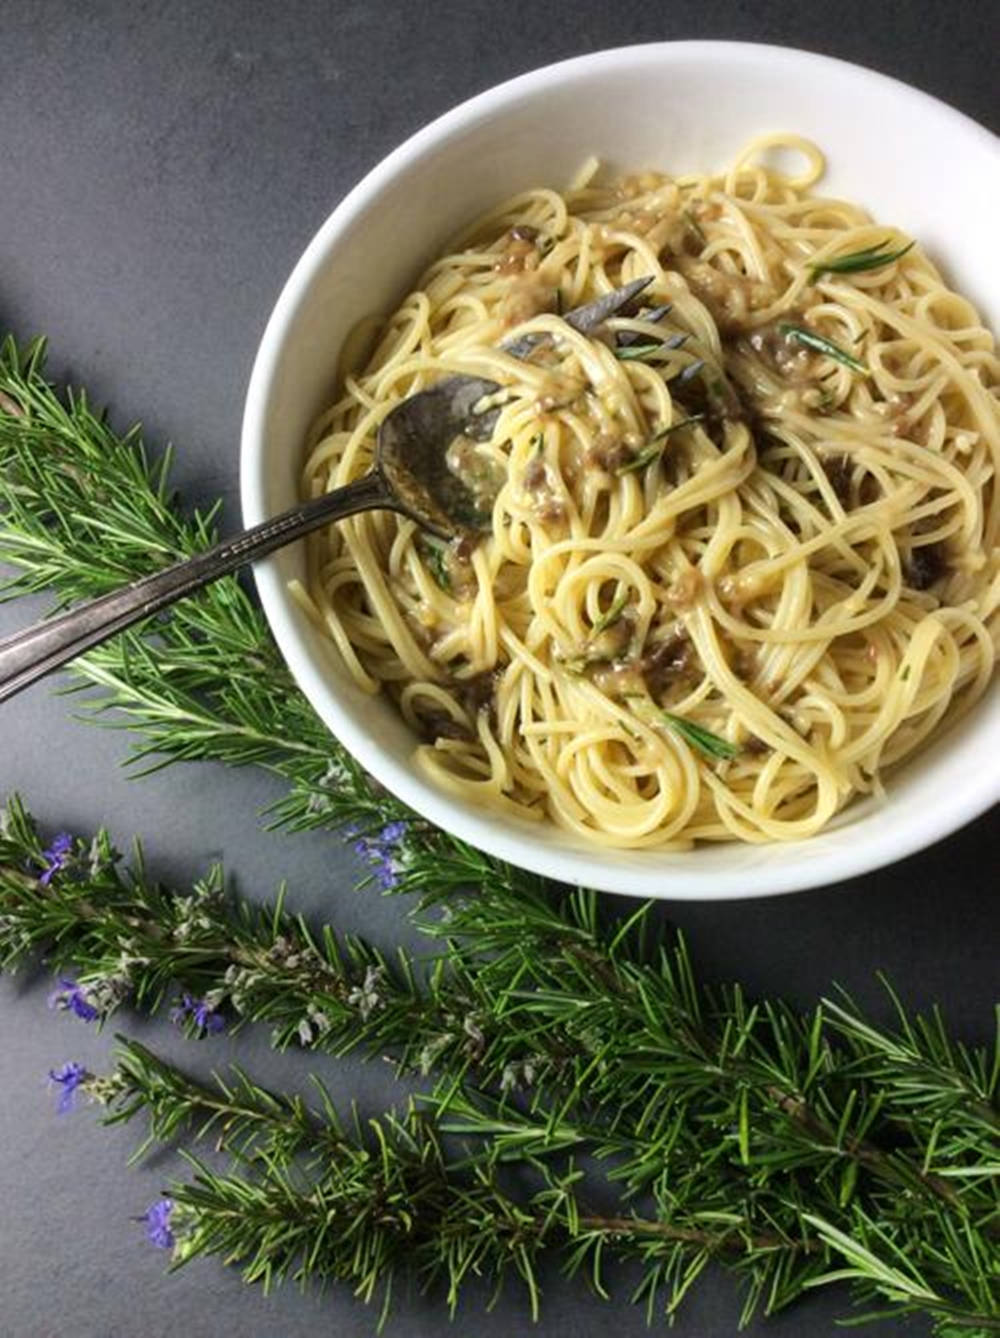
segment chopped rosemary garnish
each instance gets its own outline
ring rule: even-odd
[[[907,663],[902,666],[899,675],[901,681],[905,682],[910,678],[911,665]]]
[[[544,433],[538,432],[531,437],[529,444],[531,448],[533,455],[540,455],[544,449]]]
[[[701,726],[673,713],[661,709],[659,713],[669,726],[681,737],[693,747],[707,757],[715,759],[730,759],[738,755],[741,750],[738,745],[733,744]]]
[[[787,323],[783,323],[778,326],[779,333],[787,339],[792,340],[814,351],[821,353],[846,366],[859,374],[869,375],[868,367],[832,341],[816,332],[805,327]]]
[[[618,621],[629,601],[629,591],[626,589],[615,598],[609,608],[598,619],[593,625],[591,636],[595,637]]]
[[[448,562],[448,550],[446,545],[426,534],[422,534],[418,546],[427,568],[435,582],[442,590],[449,593],[453,590]]]
[[[562,316],[564,312],[564,303],[561,288],[557,287],[554,290],[555,315]]]
[[[641,470],[662,455],[665,439],[675,431],[703,420],[705,414],[696,414],[685,418],[657,432],[640,452],[630,461],[617,467],[614,472],[618,476]]]
[[[884,250],[891,244],[888,238],[876,245],[824,261],[811,263],[809,267],[813,281],[822,275],[828,273],[841,274],[862,272],[879,268],[900,259],[915,245],[915,240],[894,251]]]
[[[557,661],[565,672],[574,677],[584,677],[588,669],[596,665],[610,665],[613,661],[609,655],[602,653],[592,653],[585,650],[583,653],[561,660],[557,655]]]
[[[635,343],[624,346],[619,346],[614,349],[615,356],[620,360],[624,361],[641,359],[663,348],[663,343],[659,341],[653,342]]]
[[[640,471],[662,455],[663,447],[658,441],[654,440],[640,451],[633,459],[617,467],[614,472],[618,476]]]
[[[613,350],[616,357],[621,361],[640,360],[658,352],[664,352],[679,348],[691,337],[688,333],[683,332],[671,336],[666,340],[654,342],[633,343],[623,346],[619,345]]]

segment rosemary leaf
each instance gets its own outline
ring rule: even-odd
[[[623,346],[618,344],[613,350],[616,358],[621,361],[645,360],[657,353],[663,353],[680,348],[691,337],[688,333],[680,332],[661,341],[634,342]]]
[[[915,240],[895,250],[887,250],[890,246],[890,238],[863,249],[827,260],[810,263],[809,268],[813,281],[825,274],[839,274],[863,272],[880,268],[902,258],[915,244]]]
[[[694,748],[708,758],[717,759],[731,759],[739,754],[740,748],[703,727],[683,717],[662,709],[658,713],[675,732]]]
[[[703,420],[705,414],[695,414],[678,421],[657,432],[633,459],[615,468],[615,475],[623,475],[640,470],[661,456],[663,451],[663,443],[673,432]]]
[[[446,544],[425,533],[420,535],[418,546],[427,567],[436,584],[447,593],[452,593],[452,584],[448,561],[448,549]]]
[[[615,598],[610,606],[595,622],[590,636],[595,637],[618,621],[629,601],[629,592],[627,588]]]
[[[786,338],[825,355],[862,375],[869,375],[869,369],[865,364],[824,336],[803,326],[782,322],[778,327],[779,332]]]

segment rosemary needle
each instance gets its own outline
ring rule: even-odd
[[[808,267],[814,281],[824,274],[839,274],[864,272],[880,268],[902,258],[915,244],[914,240],[896,250],[886,249],[890,247],[890,239],[885,240],[870,247],[826,260],[810,263]]]

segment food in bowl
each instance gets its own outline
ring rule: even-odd
[[[342,358],[342,392],[312,432],[304,486],[313,495],[368,472],[378,424],[400,399],[455,371],[488,377],[504,388],[491,441],[456,440],[448,459],[492,515],[485,541],[444,546],[391,512],[360,515],[312,538],[306,584],[295,592],[366,692],[387,691],[417,734],[416,764],[456,798],[556,824],[601,846],[679,848],[704,840],[781,841],[815,834],[856,795],[880,791],[883,775],[984,692],[993,668],[998,576],[996,468],[1000,446],[995,345],[968,302],[948,289],[920,247],[851,204],[813,196],[824,162],[812,144],[786,136],[755,140],[723,176],[642,174],[601,184],[591,163],[567,192],[528,190],[482,217],[429,270],[363,353],[364,330]],[[598,339],[574,332],[560,313],[645,274],[652,277],[637,311],[610,320]],[[802,154],[806,170],[789,177],[761,160],[775,148]],[[523,359],[497,347],[514,331],[539,337]]]

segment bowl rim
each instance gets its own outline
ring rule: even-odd
[[[934,96],[876,70],[824,54],[765,43],[693,40],[633,44],[569,58],[523,73],[472,96],[425,124],[374,165],[335,206],[308,244],[282,288],[264,329],[249,379],[242,422],[240,454],[240,494],[245,526],[267,520],[264,422],[287,334],[344,227],[373,201],[400,170],[449,137],[455,129],[467,129],[555,81],[563,83],[631,60],[656,64],[666,60],[697,63],[710,59],[756,62],[765,56],[772,66],[809,64],[867,84],[881,84],[888,93],[913,101],[1000,159],[1000,139],[984,126]],[[809,857],[821,835],[779,846],[790,857],[766,866],[766,883],[759,885],[764,869],[692,868],[692,852],[594,850],[583,880],[603,891],[673,900],[719,901],[776,896],[866,875],[919,851],[968,824],[1000,800],[1000,774],[992,786],[980,780],[951,788],[918,822],[901,823],[883,832],[878,842],[847,843]],[[386,754],[338,702],[329,677],[302,644],[293,604],[274,558],[255,564],[254,575],[264,613],[293,677],[328,729],[377,781],[433,824],[495,857],[559,881],[581,872],[584,855],[533,844],[526,863],[524,837],[490,822],[491,815],[448,797],[412,766],[408,770]],[[603,853],[641,858],[650,868],[641,872],[625,864],[614,870],[599,863]]]

